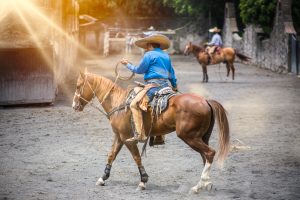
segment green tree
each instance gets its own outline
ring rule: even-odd
[[[239,6],[240,10],[240,15],[244,24],[254,24],[258,25],[263,29],[265,33],[269,34],[271,32],[273,24],[276,8],[276,4],[277,0],[240,0]]]
[[[163,0],[146,0],[148,1],[142,0],[78,0],[80,7],[80,14],[89,14],[99,18],[107,17],[111,17],[120,16],[120,14],[129,16],[133,17],[164,16],[171,16],[174,14],[173,9],[164,4],[163,5]]]
[[[292,5],[292,14],[295,30],[296,28],[297,33],[300,33],[300,1],[298,0],[293,0]]]
[[[209,1],[205,0],[163,0],[164,4],[174,8],[174,9],[177,14],[196,18],[196,19],[200,16],[204,14],[208,19],[209,21],[208,20],[209,25],[215,25],[221,27],[222,27],[224,19],[224,11],[225,1],[223,0],[211,0]]]
[[[196,19],[200,16],[207,16],[209,25],[216,25],[222,28],[224,13],[224,9],[225,1],[223,0],[177,0],[139,0],[78,0],[80,7],[80,14],[89,14],[100,18],[118,16],[119,13],[134,17],[138,16],[143,17],[171,16],[175,15],[192,17]]]

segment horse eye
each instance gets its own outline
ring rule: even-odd
[[[80,85],[77,85],[76,88],[79,89],[80,89]]]

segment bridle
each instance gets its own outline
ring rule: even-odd
[[[79,94],[76,89],[75,94],[75,96],[81,99],[87,103],[89,103],[89,101],[82,97],[82,95],[84,88],[86,84],[87,81],[89,87],[93,93],[93,96],[91,100],[96,96],[96,94],[94,90],[93,90],[91,86],[87,80],[87,74],[85,74],[85,79],[83,85],[84,86],[81,86]],[[82,107],[82,104],[79,105]],[[97,86],[98,88],[98,85]]]
[[[96,89],[94,90],[91,85],[87,80],[87,78],[88,74],[85,74],[85,79],[83,85],[80,89],[80,90],[79,94],[76,89],[75,96],[80,99],[81,99],[87,103],[88,104],[89,102],[91,106],[95,108],[99,111],[109,119],[111,115],[115,112],[124,108],[126,107],[124,106],[119,106],[116,108],[114,108],[108,113],[103,110],[98,106],[94,104],[91,100],[92,100],[98,95],[96,95],[98,88],[98,84],[97,82]],[[86,84],[88,85],[93,94],[93,95],[90,101],[89,101],[83,97],[82,98],[82,94]],[[116,83],[119,78],[119,76],[117,76],[112,86],[104,96],[101,102],[100,101],[98,102],[102,105],[104,101],[105,101],[109,94],[112,90],[114,87]],[[95,76],[93,76],[93,86],[95,82]],[[80,102],[79,107],[80,108],[84,107],[83,106]]]
[[[192,51],[192,47],[193,46],[190,45],[186,46],[186,47],[184,51],[184,55],[189,55]]]
[[[98,85],[98,81],[97,83],[95,91],[87,80],[88,73],[85,73],[85,79],[83,85],[80,89],[80,90],[79,94],[76,89],[75,94],[75,96],[80,99],[81,99],[87,103],[88,104],[89,102],[91,106],[95,108],[99,111],[109,119],[111,115],[120,110],[124,109],[128,106],[127,104],[123,104],[114,108],[109,112],[108,113],[101,109],[99,106],[95,105],[94,104],[91,100],[95,97],[97,96]],[[122,62],[118,62],[116,66],[115,67],[115,71],[116,77],[114,82],[112,86],[104,96],[101,102],[99,101],[103,108],[103,103],[106,99],[115,86],[117,82],[118,79],[122,80],[127,81],[133,78],[135,74],[133,73],[128,77],[121,77],[118,71],[118,65]],[[92,92],[93,92],[93,96],[90,101],[82,97],[82,94],[86,84],[87,82],[87,84]],[[93,74],[93,86],[95,82],[95,77]],[[83,106],[80,102],[79,104],[79,108],[83,108]]]

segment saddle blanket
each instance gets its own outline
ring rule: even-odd
[[[177,93],[173,91],[171,87],[165,87],[155,93],[154,97],[151,102],[148,103],[148,107],[151,107],[153,112],[158,116],[159,115],[168,107],[168,100],[172,97],[176,95],[177,95]],[[133,88],[129,93],[127,98],[126,101],[126,105],[128,105],[129,106],[132,101],[136,96],[137,94]]]

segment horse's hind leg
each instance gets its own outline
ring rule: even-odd
[[[233,63],[231,63],[232,76],[232,80],[234,80],[235,76],[235,68]]]
[[[110,174],[110,172],[112,164],[123,145],[123,143],[120,138],[119,135],[116,134],[114,140],[111,150],[108,156],[108,161],[104,171],[104,173],[102,177],[100,177],[96,183],[96,185],[105,185],[105,180],[107,180],[109,178]]]
[[[207,70],[207,66],[206,65],[202,65],[203,75],[203,82],[208,82],[208,77]]]
[[[133,143],[125,143],[126,146],[130,152],[135,162],[138,167],[141,179],[141,181],[138,186],[137,190],[144,190],[146,187],[145,183],[147,183],[148,179],[148,175],[145,170],[143,165],[142,164],[141,158],[137,145]]]
[[[184,138],[180,138],[182,139],[193,149],[201,154],[202,158],[206,159],[205,160],[205,163],[204,168],[201,175],[201,178],[197,185],[192,188],[191,190],[193,193],[197,193],[200,189],[206,189],[210,190],[212,188],[212,184],[209,176],[212,162],[215,155],[215,150],[209,147],[202,139],[203,138],[190,138],[188,139]]]
[[[214,156],[215,156],[215,151],[203,142],[199,140],[199,143],[196,145],[202,146],[200,149],[204,150],[204,153],[202,151],[201,154],[204,154],[205,159],[204,169],[203,169],[200,180],[197,185],[192,188],[192,192],[197,193],[200,189],[204,189],[211,190],[212,188],[212,183],[210,177],[211,164],[212,164]]]
[[[230,67],[228,62],[226,62],[227,76],[228,77],[229,77],[230,71]]]

